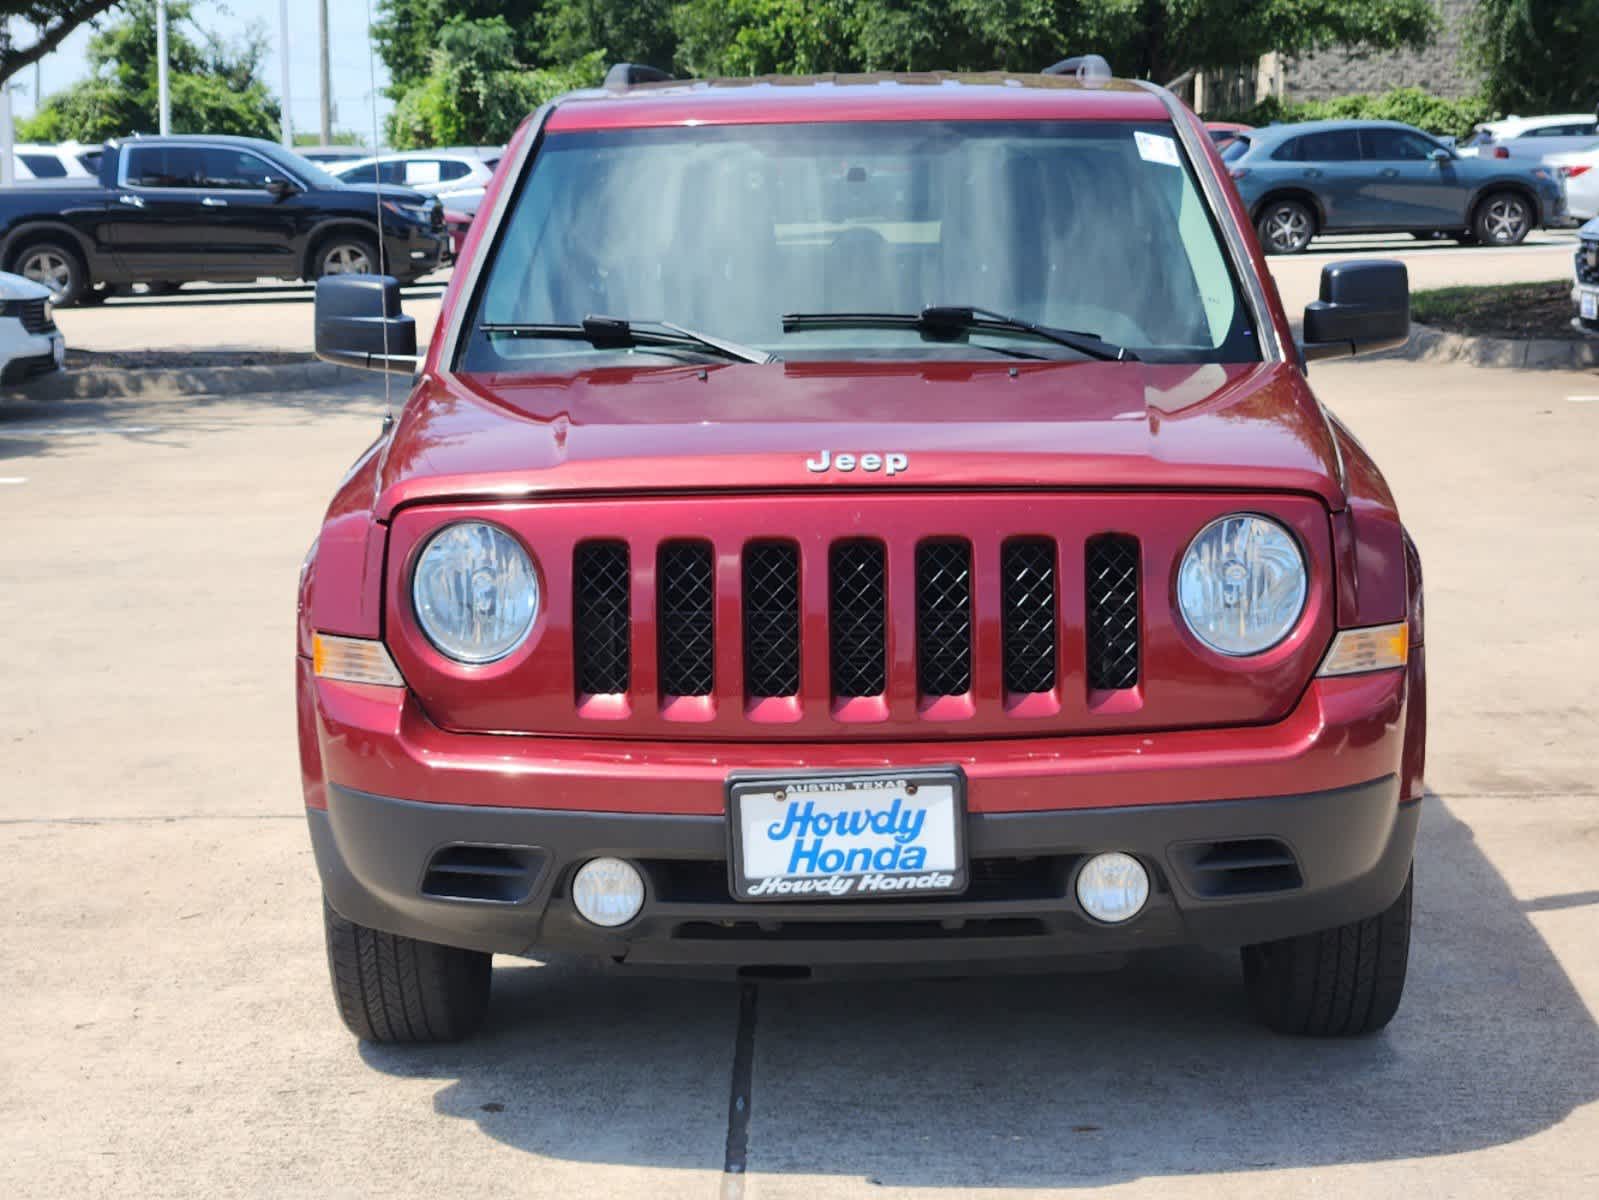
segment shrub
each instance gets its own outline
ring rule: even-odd
[[[1476,124],[1493,119],[1497,115],[1487,101],[1480,97],[1450,100],[1432,95],[1419,88],[1399,88],[1377,95],[1354,95],[1322,100],[1285,103],[1271,96],[1244,112],[1230,115],[1206,114],[1213,119],[1242,121],[1254,125],[1328,119],[1367,119],[1401,121],[1435,135],[1463,138],[1470,134]]]

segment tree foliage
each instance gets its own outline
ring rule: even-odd
[[[1480,0],[1473,12],[1468,29],[1469,43],[1484,77],[1484,91],[1488,101],[1504,111],[1522,113],[1592,111],[1599,100],[1599,82],[1593,65],[1599,61],[1599,0]]]
[[[94,142],[117,136],[157,130],[159,122],[154,0],[125,0],[125,16],[93,34],[86,51],[91,75],[45,100],[37,113],[17,126],[21,140]],[[199,29],[193,22],[191,5],[183,0],[168,0],[169,46],[172,132],[278,137],[279,106],[258,76],[266,43],[259,30],[251,30],[242,40],[230,43]]]
[[[1400,121],[1437,135],[1464,138],[1480,123],[1493,119],[1497,114],[1492,105],[1481,96],[1452,101],[1432,95],[1419,88],[1400,88],[1376,95],[1357,94],[1324,100],[1284,103],[1272,97],[1243,112],[1232,114],[1214,114],[1215,119],[1243,121],[1255,125],[1328,119],[1348,120],[1361,119]]]
[[[0,83],[53,51],[77,27],[111,9],[119,0],[0,0]],[[23,23],[32,27],[32,36],[15,37]]]
[[[492,79],[492,90],[520,104],[533,74],[548,82],[554,69],[590,83],[599,77],[589,64],[634,61],[675,69],[681,74],[737,76],[891,70],[1036,70],[1072,53],[1104,53],[1118,74],[1169,82],[1192,70],[1247,66],[1272,50],[1298,54],[1338,45],[1380,50],[1425,44],[1439,24],[1431,0],[512,0],[504,7],[479,0],[380,0],[379,45],[404,114],[394,131],[409,140],[432,138],[436,128],[502,130],[503,118],[475,108],[472,88]],[[463,43],[448,47],[439,31],[457,23],[480,28],[470,51]],[[501,32],[487,30],[502,11]]]

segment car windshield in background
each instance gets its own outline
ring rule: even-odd
[[[576,338],[541,334],[533,327],[580,326],[586,316],[665,320],[786,358],[1080,358],[1071,348],[1011,327],[928,328],[925,324],[824,322],[784,328],[784,314],[917,314],[930,305],[985,309],[1046,327],[1089,334],[1151,361],[1255,361],[1260,353],[1215,227],[1169,124],[985,121],[712,127],[559,133],[546,136],[502,232],[475,307],[460,367],[470,371],[573,369],[633,357],[660,362],[693,357],[682,347],[588,345]]]

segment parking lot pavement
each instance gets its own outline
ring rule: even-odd
[[[63,310],[57,316],[69,346],[77,350],[124,351],[154,349],[310,351],[312,344],[312,289],[299,284],[265,283],[251,286],[191,284],[175,297],[134,296],[114,299],[98,307]],[[1503,250],[1463,247],[1451,241],[1419,242],[1405,235],[1320,238],[1307,255],[1268,259],[1290,315],[1296,319],[1306,304],[1317,297],[1321,269],[1326,263],[1354,257],[1399,257],[1408,264],[1414,289],[1466,284],[1528,282],[1571,277],[1574,234],[1549,231],[1534,234],[1524,246]],[[405,289],[405,311],[416,319],[420,345],[430,337],[447,273],[441,272]]]
[[[1375,362],[1316,367],[1313,381],[1384,463],[1427,564],[1432,733],[1410,989],[1389,1032],[1357,1043],[1313,1043],[1270,1036],[1250,1024],[1233,958],[1200,952],[1155,955],[1122,972],[937,983],[737,987],[628,978],[501,961],[487,1034],[463,1046],[410,1051],[359,1047],[337,1023],[325,980],[314,871],[298,805],[289,672],[295,571],[335,479],[378,428],[374,392],[0,407],[0,593],[8,633],[0,692],[0,888],[8,982],[0,1058],[0,1196],[166,1195],[812,1197],[1037,1192],[1091,1187],[1108,1196],[1590,1196],[1599,1193],[1599,785],[1598,640],[1590,615],[1599,583],[1597,382],[1588,375]],[[751,1055],[746,1175],[727,1174],[731,1081],[741,1044]]]

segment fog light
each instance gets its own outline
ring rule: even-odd
[[[1129,920],[1140,912],[1149,896],[1149,875],[1137,860],[1124,853],[1114,852],[1097,855],[1084,864],[1077,877],[1076,892],[1079,902],[1089,915],[1104,923],[1119,923]]]
[[[591,860],[583,865],[574,876],[571,890],[573,902],[579,913],[590,922],[603,927],[619,926],[633,919],[643,906],[645,885],[636,867],[619,859],[606,857]]]

